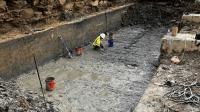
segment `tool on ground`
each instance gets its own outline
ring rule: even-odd
[[[100,48],[99,52],[100,51],[99,53],[103,55],[105,52],[106,54],[107,49],[105,48]]]
[[[43,88],[40,76],[37,64],[36,60],[35,55],[33,55],[35,67],[37,72],[38,78],[40,83],[41,89],[41,91],[43,95],[43,99],[45,104],[46,110],[47,112],[47,103],[45,97]]]
[[[68,57],[71,58],[72,58],[72,55],[69,50],[67,46],[67,44],[65,40],[64,40],[62,36],[59,36],[59,38],[63,44],[63,45],[65,48],[68,54]]]

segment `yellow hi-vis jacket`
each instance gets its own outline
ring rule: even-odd
[[[102,37],[98,36],[93,43],[93,48],[95,46],[99,46],[100,48],[101,42],[101,38]]]

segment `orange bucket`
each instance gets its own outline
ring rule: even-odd
[[[55,78],[53,77],[47,77],[45,81],[46,83],[46,90],[49,91],[53,91],[55,88],[55,83],[56,85],[55,80]]]
[[[79,47],[75,48],[75,51],[77,56],[81,56],[83,53],[83,48],[82,47]]]

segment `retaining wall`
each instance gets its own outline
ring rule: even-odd
[[[58,38],[59,35],[63,36],[64,38],[67,42],[69,47],[73,48],[79,45],[83,45],[94,39],[100,32],[105,32],[107,28],[107,30],[111,30],[119,28],[121,26],[121,22],[122,14],[126,11],[129,6],[133,5],[134,4],[130,4],[128,5],[127,5],[115,8],[112,8],[108,10],[87,16],[86,16],[74,21],[64,23],[61,25],[57,26],[53,28],[45,29],[44,31],[36,32],[30,35],[26,35],[19,37],[15,39],[9,40],[2,42],[0,42],[0,76],[4,79],[9,79],[18,75],[22,73],[30,70],[34,68],[33,58],[33,54],[35,55],[37,60],[39,64],[40,65],[52,59],[57,57],[64,52],[63,47],[61,42]],[[106,19],[107,17],[107,21],[106,23]]]

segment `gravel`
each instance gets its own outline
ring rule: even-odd
[[[166,30],[166,28],[145,29],[140,26],[136,26],[132,27],[126,27],[114,32],[114,48],[108,48],[103,52],[97,52],[92,50],[90,45],[84,48],[84,55],[80,57],[74,57],[73,59],[69,59],[61,58],[55,61],[50,62],[39,68],[42,80],[46,80],[44,79],[48,76],[52,76],[56,78],[56,91],[46,94],[52,94],[51,97],[47,97],[54,101],[59,102],[58,105],[59,109],[63,112],[128,112],[134,109],[143,94],[157,67],[159,63],[160,47],[160,40],[162,36]],[[33,87],[32,84],[37,85],[37,76],[33,70],[32,72],[28,73],[21,76],[19,82],[24,88],[33,90],[38,91],[39,87]],[[62,98],[58,97],[62,92]],[[106,45],[106,41],[103,43]]]
[[[15,81],[4,81],[0,79],[0,112],[55,112],[59,111],[57,109],[53,107],[53,102],[51,102],[47,101],[47,107],[46,107],[42,97],[36,93],[32,91],[24,91],[18,87]]]

